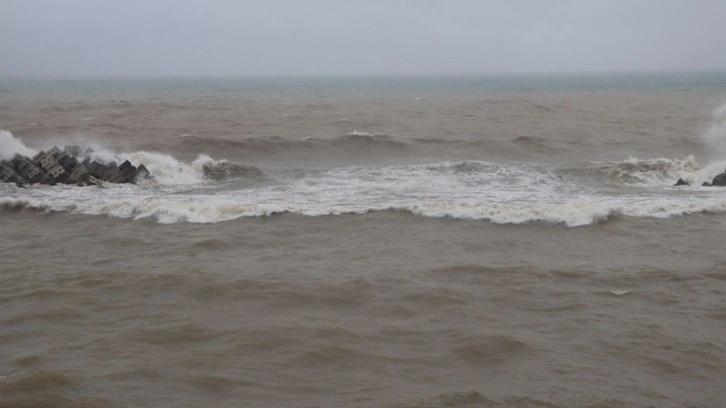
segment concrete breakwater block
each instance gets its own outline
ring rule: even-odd
[[[55,146],[47,151],[41,151],[31,158],[17,154],[10,160],[0,161],[0,180],[6,183],[14,183],[18,185],[33,184],[42,184],[53,185],[58,184],[99,185],[105,182],[118,183],[135,183],[139,180],[151,177],[150,173],[143,164],[135,166],[127,160],[118,166],[115,162],[103,163],[91,159],[89,155],[90,150],[83,151],[79,146],[66,146],[63,150]],[[79,161],[81,154],[85,154],[83,160]]]

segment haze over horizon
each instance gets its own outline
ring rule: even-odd
[[[653,71],[726,70],[726,25],[722,24],[726,9],[726,0],[674,0],[552,1],[518,0],[502,4],[486,1],[397,0],[393,1],[312,0],[304,3],[290,0],[271,0],[263,4],[222,0],[177,2],[133,0],[122,2],[75,0],[40,0],[32,2],[1,0],[3,12],[0,16],[0,77],[59,78],[267,76],[396,75]]]

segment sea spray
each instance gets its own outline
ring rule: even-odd
[[[17,154],[30,157],[34,156],[38,151],[25,146],[19,138],[14,137],[12,133],[4,130],[0,130],[0,160],[10,160]]]
[[[712,159],[726,159],[726,102],[719,107],[713,110],[712,117],[712,122],[709,128],[702,133],[702,138],[709,150]]]

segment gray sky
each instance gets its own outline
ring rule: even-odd
[[[0,76],[63,77],[92,77],[407,74],[531,72],[726,69],[726,0],[342,0],[112,0],[0,0]]]

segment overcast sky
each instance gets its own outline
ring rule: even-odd
[[[282,75],[419,74],[586,71],[677,70],[726,70],[726,0],[254,0],[0,0],[0,76],[65,77],[214,76]]]

